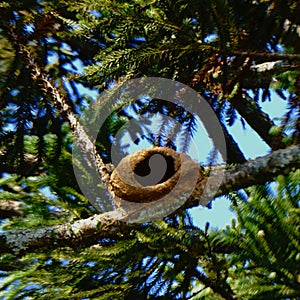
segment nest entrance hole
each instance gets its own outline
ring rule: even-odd
[[[142,160],[135,165],[134,171],[135,177],[138,182],[144,186],[150,186],[162,183],[166,181],[172,177],[176,172],[174,165],[174,160],[172,156],[164,155],[160,153],[152,153],[147,156]],[[161,173],[161,176],[158,175]],[[154,176],[150,176],[154,174]]]

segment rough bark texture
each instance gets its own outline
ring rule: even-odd
[[[260,157],[256,159],[250,160],[234,169],[226,171],[224,175],[224,179],[219,189],[220,190],[219,194],[221,195],[231,190],[235,190],[247,187],[256,184],[262,184],[271,180],[276,176],[281,174],[286,176],[289,172],[294,171],[300,168],[300,149],[299,145],[294,145],[290,147],[285,149],[275,151],[268,155],[263,157]]]
[[[206,195],[202,195],[202,198],[209,197],[212,195],[215,197],[223,195],[229,192],[248,187],[252,185],[263,184],[270,181],[280,174],[285,175],[300,168],[300,149],[299,145],[294,145],[284,149],[275,151],[268,155],[251,160],[248,161],[232,169],[226,171],[222,174],[223,178],[221,185],[219,184],[217,172],[206,185]],[[194,198],[190,198],[185,204],[185,208],[197,206],[197,205],[201,204],[202,199],[198,199]],[[214,191],[218,188],[217,192]]]
[[[66,223],[66,224],[30,230],[31,229],[21,230],[13,230],[0,233],[0,253],[12,253],[21,255],[27,251],[38,251],[46,248],[48,249],[68,246],[72,248],[77,248],[82,244],[86,245],[95,243],[99,238],[113,236],[120,232],[121,235],[121,228],[115,220],[119,218],[117,211],[104,214],[95,215],[87,219],[77,221],[73,223]],[[98,226],[101,224],[106,224],[103,226]]]
[[[21,254],[27,251],[39,250],[42,248],[51,248],[68,246],[74,248],[80,245],[90,245],[94,243],[98,240],[105,237],[113,237],[119,234],[127,234],[134,225],[128,224],[124,225],[122,216],[118,211],[114,211],[103,214],[96,215],[87,219],[61,225],[31,230],[14,230],[0,233],[0,253],[10,252],[17,254]],[[246,162],[233,169],[227,170],[221,170],[214,173],[213,177],[207,183],[204,198],[219,196],[228,192],[256,184],[261,184],[271,180],[279,174],[285,174],[300,168],[300,150],[299,145],[293,145],[286,149],[274,151],[269,155],[252,160]],[[186,208],[196,206],[202,203],[203,197],[198,198],[190,197],[182,208]],[[223,179],[220,187],[219,181],[221,175]],[[199,185],[203,185],[205,181],[201,180]],[[219,186],[218,191],[214,190]]]

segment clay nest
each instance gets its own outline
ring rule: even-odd
[[[111,178],[111,183],[112,189],[116,196],[127,201],[137,203],[147,203],[155,201],[162,198],[170,193],[177,184],[179,181],[179,188],[182,188],[183,193],[187,190],[193,191],[195,187],[195,180],[191,178],[191,174],[196,174],[197,182],[203,179],[203,174],[199,165],[184,153],[178,153],[172,149],[161,147],[153,147],[153,148],[142,150],[124,157],[113,172]]]

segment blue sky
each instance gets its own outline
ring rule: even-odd
[[[197,207],[190,210],[195,224],[202,228],[205,226],[206,222],[209,222],[211,227],[222,228],[231,224],[231,219],[235,217],[234,212],[230,210],[230,201],[223,197],[221,197],[212,202],[212,210],[205,207]],[[228,128],[229,131],[238,143],[246,158],[253,158],[266,155],[270,152],[269,146],[252,130],[250,126],[246,124],[246,129],[244,130],[240,122],[236,121],[234,125]],[[274,122],[284,114],[286,110],[286,101],[281,99],[273,92],[271,92],[272,102],[267,101],[259,104],[261,105],[263,111],[267,113]]]

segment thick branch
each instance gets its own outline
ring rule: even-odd
[[[31,230],[14,230],[0,233],[0,253],[11,252],[19,254],[29,251],[39,250],[43,248],[51,248],[69,246],[75,248],[79,245],[91,244],[104,237],[115,237],[119,234],[126,234],[133,225],[125,225],[115,220],[123,221],[117,211],[93,216],[87,219],[61,225]],[[285,174],[300,168],[300,149],[299,145],[293,145],[286,149],[274,151],[269,155],[252,160],[246,162],[233,169],[227,170],[224,174],[222,170],[214,174],[215,180],[210,180],[206,189],[206,193],[205,197],[212,199],[213,197],[222,195],[234,190],[247,187],[256,184],[261,184],[270,181],[280,174]],[[189,198],[183,208],[187,208],[196,206],[207,201],[193,198]],[[223,180],[218,190],[219,180],[219,176],[223,176]],[[102,224],[99,230],[98,223]]]
[[[236,190],[259,184],[263,184],[272,180],[280,174],[285,175],[300,168],[300,149],[299,145],[294,145],[284,149],[275,151],[268,155],[251,160],[249,160],[233,169],[227,170],[222,175],[222,171],[220,171],[220,175],[216,172],[214,176],[215,180],[211,180],[207,182],[206,189],[206,194],[203,198],[209,199],[223,195]],[[199,206],[199,200],[190,198],[185,204],[185,208]],[[220,186],[218,176],[224,176]],[[200,198],[200,205],[202,200]]]
[[[269,134],[271,128],[275,125],[268,115],[262,111],[258,104],[247,97],[242,97],[241,91],[234,97],[227,97],[227,99],[231,104],[247,122],[258,134],[270,147],[273,150],[277,150],[281,148],[286,148],[282,141],[285,136],[283,133],[273,136]],[[258,72],[264,73],[268,68],[272,70],[276,68],[276,63],[268,62],[257,66],[258,69],[251,67],[251,59],[246,59],[244,64],[238,72],[236,76],[231,80],[227,83],[226,88],[227,92],[231,91],[236,83],[240,82],[242,83],[248,79],[253,77],[254,74]],[[244,85],[241,86],[245,89]],[[277,60],[277,65],[279,64]]]
[[[226,126],[221,123],[226,143],[227,157],[227,161],[225,161],[229,164],[236,163],[242,163],[246,161],[246,159],[243,153],[236,142],[235,141],[231,134],[228,131],[226,127]]]
[[[25,56],[27,63],[28,68],[30,69],[32,78],[41,86],[44,92],[51,96],[52,99],[55,106],[58,110],[61,115],[68,121],[79,145],[82,146],[89,161],[96,165],[98,171],[101,177],[102,182],[106,185],[109,191],[109,181],[110,173],[107,166],[97,152],[96,147],[87,134],[83,126],[79,122],[71,107],[68,102],[57,87],[55,85],[53,81],[48,78],[46,74],[38,65],[35,61],[31,54],[29,50],[23,47],[21,53]]]
[[[280,60],[278,61],[266,62],[259,64],[254,65],[250,67],[251,70],[255,72],[256,75],[261,76],[265,76],[267,72],[268,75],[274,75],[274,73],[281,73],[287,71],[288,71],[299,68],[299,66],[297,65],[291,65],[284,61]]]
[[[34,251],[38,251],[41,249],[48,249],[68,246],[72,248],[76,248],[82,245],[92,244],[96,243],[98,239],[105,238],[114,237],[118,234],[122,234],[122,228],[119,223],[115,220],[119,218],[118,213],[114,211],[115,212],[111,212],[93,216],[87,219],[77,221],[73,223],[68,223],[60,225],[30,230],[31,229],[19,230],[13,230],[0,233],[0,253],[13,253],[21,255],[26,252]],[[128,226],[123,229],[128,231]],[[101,224],[105,224],[102,226],[98,226]]]
[[[21,207],[22,203],[22,202],[17,201],[13,200],[1,200],[1,197],[0,199],[0,219],[11,218],[9,217],[16,216],[23,216],[24,214]]]
[[[94,144],[90,139],[83,127],[79,122],[71,107],[68,103],[68,101],[61,92],[55,85],[55,84],[47,75],[47,74],[40,65],[36,62],[34,57],[30,51],[25,45],[21,43],[24,39],[18,35],[16,31],[12,26],[8,26],[7,29],[9,33],[9,40],[15,49],[24,59],[26,67],[30,70],[31,77],[37,85],[39,85],[44,93],[51,97],[54,105],[61,115],[70,125],[78,144],[85,150],[86,157],[91,164],[95,165],[103,183],[105,184],[108,190],[110,190],[109,181],[111,171],[109,169],[111,166],[106,165],[98,153]]]
[[[275,136],[269,134],[271,128],[275,125],[273,121],[269,118],[269,116],[260,109],[257,103],[247,98],[240,98],[236,99],[229,100],[233,106],[246,121],[270,147],[273,150],[277,150],[286,147],[281,140],[285,137],[282,133]]]
[[[235,190],[257,184],[262,184],[266,182],[270,181],[280,174],[285,175],[300,168],[300,149],[299,145],[294,145],[290,147],[285,149],[275,151],[270,154],[266,156],[250,160],[234,169],[226,171],[223,182],[220,187],[219,195],[225,194],[231,190]]]

